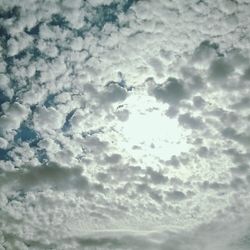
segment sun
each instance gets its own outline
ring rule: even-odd
[[[191,146],[185,141],[189,133],[180,127],[177,120],[173,118],[169,118],[166,114],[167,105],[165,105],[159,102],[152,97],[146,94],[143,95],[141,94],[134,94],[128,97],[122,108],[129,110],[129,115],[126,121],[121,122],[119,130],[122,135],[122,140],[119,145],[132,156],[137,159],[146,159],[151,162],[154,157],[162,160],[168,160],[174,155],[178,155],[189,150]]]

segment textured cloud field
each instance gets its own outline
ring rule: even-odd
[[[250,91],[250,0],[190,0],[186,1],[174,0],[0,0],[0,243],[0,249],[30,249],[143,250],[245,250],[250,249]]]

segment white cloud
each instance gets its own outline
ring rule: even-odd
[[[23,50],[32,43],[32,38],[27,35],[24,33],[20,34],[19,35],[17,38],[10,38],[7,43],[8,45],[8,56],[14,56],[18,54],[19,52]]]
[[[54,130],[59,129],[62,127],[64,119],[63,115],[54,108],[52,107],[47,108],[43,107],[41,108],[39,108],[34,115],[34,123],[35,127],[38,131],[43,130]]]
[[[27,116],[29,112],[29,109],[23,105],[17,102],[16,102],[12,104],[6,103],[6,105],[4,108],[4,113],[0,118],[0,130],[2,135],[5,136],[10,132],[13,130],[18,129],[21,123]]]
[[[7,140],[3,139],[5,138],[0,138],[0,148],[2,149],[6,149],[8,144]]]

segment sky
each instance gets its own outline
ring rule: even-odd
[[[250,108],[250,0],[244,0],[71,0],[0,0],[0,250],[81,250],[250,250]]]

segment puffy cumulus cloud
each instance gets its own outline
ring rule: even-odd
[[[159,230],[159,232],[127,231],[98,231],[90,233],[86,235],[81,235],[73,237],[65,237],[58,243],[55,241],[51,243],[43,242],[38,239],[34,240],[24,239],[16,236],[15,233],[2,233],[1,239],[5,247],[10,246],[23,246],[23,250],[30,246],[37,249],[47,248],[49,247],[54,248],[58,246],[64,249],[74,248],[75,249],[117,249],[137,250],[142,249],[154,249],[158,250],[169,249],[183,250],[186,249],[190,250],[195,249],[212,249],[219,250],[248,249],[248,230],[245,223],[242,220],[236,224],[232,225],[228,229],[229,221],[223,221],[220,223],[214,221],[208,224],[199,227],[187,233],[182,231],[178,233],[173,231],[165,230]]]
[[[179,191],[174,191],[172,192],[168,192],[167,197],[168,195],[168,199],[176,201],[180,201],[186,198],[186,196],[183,192]]]
[[[197,67],[201,67],[208,68],[212,60],[213,60],[217,57],[218,51],[217,52],[218,46],[218,45],[214,43],[212,44],[207,40],[208,41],[203,41],[195,50],[192,56],[192,61],[195,65]]]
[[[21,51],[23,50],[33,42],[31,37],[24,33],[22,33],[17,37],[16,38],[14,37],[9,39],[7,43],[8,49],[8,53],[7,55],[11,57],[16,55]]]
[[[178,120],[180,124],[188,128],[195,129],[202,129],[204,127],[204,123],[202,121],[200,117],[193,117],[188,113],[183,114],[179,115],[179,116]]]
[[[227,80],[231,73],[233,73],[234,69],[232,65],[223,59],[219,58],[211,63],[209,70],[209,78],[212,82],[213,81],[217,82],[224,81],[222,82],[227,81]]]
[[[11,104],[7,102],[2,105],[3,111],[3,113],[0,118],[0,130],[1,136],[8,138],[12,133],[14,130],[18,129],[22,121],[27,118],[29,112],[29,108],[17,102],[11,103]]]
[[[245,146],[249,145],[249,139],[250,139],[248,134],[243,132],[244,133],[239,133],[233,128],[227,127],[229,128],[225,128],[222,132],[222,134],[223,136],[232,140],[234,140],[240,143],[240,144],[247,145]]]
[[[39,131],[39,130],[43,129],[48,130],[54,130],[59,129],[63,126],[64,118],[60,112],[59,112],[53,107],[45,108],[47,107],[40,107],[36,112],[33,119],[35,128]]]
[[[5,149],[7,146],[7,140],[3,139],[5,138],[0,138],[0,148],[1,148]]]
[[[232,175],[233,174],[238,175],[242,175],[246,174],[249,170],[249,166],[247,164],[244,164],[240,165],[236,167],[231,168]]]
[[[244,250],[249,248],[249,225],[248,221],[250,180],[249,163],[250,156],[249,111],[250,50],[249,43],[249,2],[244,0],[202,1],[147,1],[139,0],[47,1],[33,0],[14,1],[0,0],[0,189],[0,247],[7,249],[165,249],[181,250],[185,249]],[[143,133],[142,140],[134,140]],[[176,130],[181,130],[178,138]]]
[[[164,174],[160,173],[162,172],[156,171],[153,169],[149,167],[147,169],[147,174],[149,178],[149,180],[151,183],[158,184],[163,184],[167,182],[168,181],[168,177],[164,176]]]
[[[153,96],[163,102],[171,104],[177,104],[183,99],[184,99],[188,98],[188,94],[183,85],[183,82],[175,78],[168,78],[166,82],[165,83],[154,86],[153,89],[149,89],[149,93],[152,93]]]
[[[1,94],[1,99],[4,99],[5,96],[6,100],[8,100],[8,98],[12,98],[13,94],[13,91],[11,91],[10,84],[10,80],[6,75],[2,73],[1,75],[0,73],[0,88],[2,93]]]
[[[115,114],[120,121],[127,121],[129,117],[129,110],[125,109],[119,109],[115,111]]]
[[[101,99],[101,103],[110,103],[121,102],[125,100],[127,96],[127,90],[117,84],[110,83],[112,84],[108,84],[108,87],[107,85],[103,94],[102,92]]]
[[[84,190],[89,188],[89,183],[87,178],[82,175],[82,168],[64,168],[59,166],[55,163],[51,163],[44,166],[31,167],[27,166],[21,166],[20,170],[12,171],[7,171],[5,170],[1,171],[1,188],[5,189],[5,186],[11,186],[13,185],[15,189],[21,189],[24,191],[34,188],[43,189],[47,186],[52,187],[56,189],[61,189],[66,190],[69,188],[76,188],[80,190]]]

